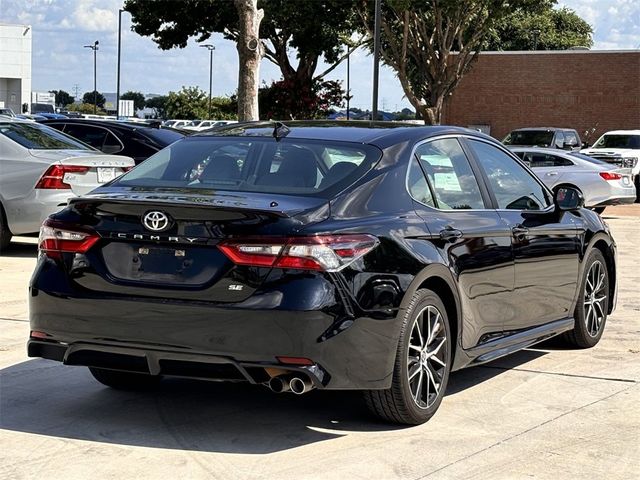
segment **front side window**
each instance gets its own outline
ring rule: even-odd
[[[137,168],[119,178],[114,185],[129,186],[145,186],[225,190],[281,194],[316,195],[338,184],[345,186],[370,170],[381,157],[381,151],[375,146],[342,142],[282,139],[278,142],[268,138],[252,138],[195,136],[178,141],[149,158]]]
[[[432,141],[419,146],[416,150],[409,174],[409,187],[414,198],[428,205],[444,210],[481,209],[486,208],[475,176],[468,160],[458,140],[454,138],[446,138]],[[419,173],[423,173],[423,180],[420,179]],[[431,195],[432,189],[435,199]]]
[[[29,122],[0,122],[0,134],[12,140],[22,146],[29,149],[48,150],[66,149],[79,150],[91,150],[88,146],[83,144],[53,128]]]
[[[470,139],[468,142],[476,155],[480,164],[488,178],[489,184],[496,198],[499,209],[530,210],[542,210],[548,207],[551,203],[546,191],[526,169],[510,156],[498,148],[485,142]]]
[[[564,134],[565,138],[565,144],[572,147],[576,147],[580,145],[579,144],[577,136],[575,132],[570,131],[566,131]]]

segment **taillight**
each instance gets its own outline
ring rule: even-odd
[[[599,174],[604,180],[609,181],[618,180],[622,179],[622,175],[619,174],[614,172],[599,172]]]
[[[245,265],[308,270],[336,271],[340,270],[366,254],[376,247],[378,241],[376,237],[364,234],[350,234],[346,235],[328,235],[308,237],[273,238],[252,238],[224,241],[218,247],[230,260],[239,265]]]
[[[86,253],[100,238],[97,234],[84,231],[73,230],[62,225],[54,221],[47,219],[41,226],[39,238],[39,251],[53,258],[59,258],[63,252],[78,253]]]
[[[86,166],[64,165],[56,164],[58,165],[51,165],[36,184],[36,189],[71,189],[71,185],[65,182],[65,174],[70,173],[86,173],[91,168]]]

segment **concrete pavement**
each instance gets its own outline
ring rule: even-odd
[[[525,478],[554,479],[583,478],[638,479],[640,470],[640,266],[637,259],[640,246],[640,205],[623,209],[610,208],[604,213],[618,243],[620,287],[617,312],[610,318],[602,342],[592,350],[571,350],[554,340],[486,365],[454,373],[445,399],[437,415],[425,425],[407,428],[384,424],[370,418],[356,392],[312,392],[305,396],[275,395],[260,387],[168,380],[158,392],[144,394],[112,391],[94,381],[86,369],[26,357],[25,342],[28,335],[26,288],[35,260],[35,242],[15,244],[6,256],[0,257],[0,479],[160,478],[369,479],[512,479]]]

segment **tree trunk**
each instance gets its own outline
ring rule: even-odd
[[[238,121],[252,121],[259,120],[258,98],[259,80],[259,69],[263,51],[259,36],[259,28],[265,12],[261,9],[257,9],[257,0],[234,0],[239,18],[239,34],[237,44],[239,59],[238,102]]]

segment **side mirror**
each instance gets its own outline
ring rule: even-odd
[[[579,209],[584,206],[584,198],[581,192],[575,188],[571,187],[561,187],[556,190],[554,202],[558,209],[562,211],[570,211]]]

